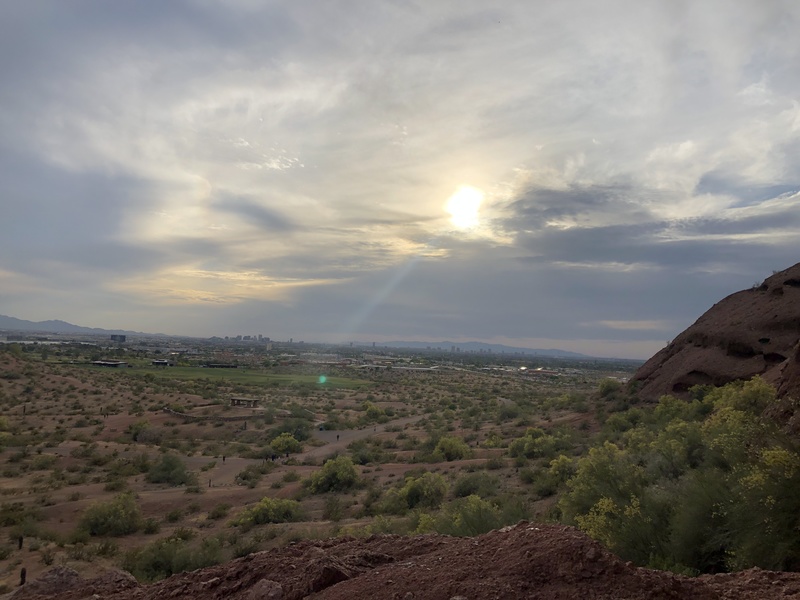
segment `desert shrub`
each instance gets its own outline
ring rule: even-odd
[[[308,440],[311,435],[311,428],[310,423],[306,420],[297,418],[285,419],[281,424],[270,430],[269,434],[272,440],[284,433],[288,433],[297,440],[301,442]]]
[[[484,465],[487,470],[496,470],[503,469],[506,465],[505,461],[501,458],[497,457],[492,457],[487,460]]]
[[[300,515],[300,507],[297,501],[285,499],[279,499],[264,497],[260,502],[253,506],[244,510],[234,522],[234,525],[257,525],[269,523],[278,523],[295,521],[299,519]]]
[[[612,398],[616,395],[622,392],[623,385],[620,381],[610,378],[606,378],[601,381],[598,386],[598,392],[601,398],[607,399]]]
[[[260,544],[258,540],[251,537],[236,542],[232,548],[232,553],[234,558],[241,558],[257,552],[260,550]]]
[[[461,536],[475,536],[514,523],[527,516],[527,511],[525,507],[512,501],[504,502],[502,508],[475,495],[449,502],[442,510],[435,514],[421,514],[417,528],[417,533],[437,532],[448,535]]]
[[[301,478],[300,474],[296,471],[287,471],[282,478],[283,482],[287,483],[299,481]]]
[[[92,552],[98,556],[105,557],[112,557],[116,555],[119,550],[119,546],[115,542],[108,540],[103,540],[96,544],[92,550]]]
[[[255,487],[264,475],[272,471],[275,467],[274,463],[268,462],[267,463],[251,464],[241,471],[235,476],[235,482],[239,485],[243,485],[252,489]]]
[[[374,438],[365,438],[351,443],[348,447],[354,463],[361,465],[366,465],[370,463],[383,463],[391,460],[391,455],[384,450],[377,442]]]
[[[797,411],[790,401],[780,405],[772,387],[758,377],[746,382],[735,382],[716,389],[693,390],[691,401],[665,397],[653,408],[633,409],[619,415],[627,424],[616,445],[606,442],[572,465],[570,459],[553,461],[547,476],[560,480],[569,477],[558,506],[565,521],[573,523],[610,548],[622,558],[638,564],[684,572],[714,572],[757,567],[776,570],[795,569],[800,562],[800,546],[797,542],[796,524],[800,506],[800,447],[786,432],[786,413]]]
[[[151,517],[144,520],[142,528],[143,533],[150,535],[159,533],[160,529],[160,524],[158,520],[152,517]]]
[[[146,475],[146,480],[151,483],[165,483],[174,486],[196,484],[196,476],[188,470],[184,462],[177,456],[173,454],[164,454],[159,461],[152,465]]]
[[[54,455],[48,454],[41,454],[34,457],[31,462],[30,466],[31,470],[46,470],[52,468],[58,458]]]
[[[351,488],[357,485],[359,481],[358,471],[350,458],[345,456],[340,456],[333,459],[326,461],[320,470],[312,474],[310,478],[307,482],[308,487],[312,493],[323,493],[331,491],[343,491]]]
[[[126,487],[126,483],[124,479],[114,477],[105,483],[104,487],[104,491],[114,492],[118,492],[123,491]]]
[[[165,521],[169,523],[175,523],[179,521],[183,518],[184,514],[183,510],[179,508],[169,511],[165,516]]]
[[[323,511],[323,519],[335,522],[340,521],[344,515],[344,507],[341,498],[332,494],[326,499]]]
[[[133,495],[129,493],[124,493],[107,502],[96,503],[87,508],[79,522],[79,528],[88,531],[90,535],[96,536],[100,535],[119,536],[127,535],[135,532],[142,526],[142,515]]]
[[[524,467],[520,469],[519,474],[520,480],[525,484],[532,484],[540,475],[540,470],[529,467]]]
[[[208,514],[208,518],[214,520],[218,520],[223,518],[227,516],[231,507],[228,503],[221,503],[214,506]]]
[[[0,507],[0,526],[5,527],[19,525],[26,521],[38,521],[41,517],[39,510],[31,506],[27,506],[20,502],[14,502],[12,503],[3,503]]]
[[[523,437],[513,440],[509,446],[509,455],[513,457],[536,458],[549,458],[554,457],[557,451],[562,451],[568,449],[571,445],[568,434],[563,431],[557,431],[554,433],[549,433],[538,427],[533,427],[527,429]]]
[[[148,422],[142,420],[132,424],[127,427],[126,432],[131,438],[132,442],[139,442],[141,438],[148,437],[143,433],[150,429],[150,426]],[[140,441],[145,442],[143,439]]]
[[[270,442],[271,450],[278,454],[297,453],[301,452],[303,447],[301,442],[300,442],[291,434],[287,432],[283,432]]]
[[[222,545],[217,538],[207,538],[202,540],[199,545],[192,546],[185,540],[175,536],[164,539],[158,540],[141,548],[127,552],[121,566],[141,581],[150,582],[159,580],[174,574],[206,567],[220,563],[223,559]]]
[[[471,450],[464,440],[458,437],[452,436],[444,436],[439,439],[434,451],[434,455],[448,461],[458,460],[468,458],[471,454]]]
[[[445,479],[442,475],[431,473],[425,473],[418,478],[408,477],[401,491],[401,496],[409,508],[436,508],[440,506],[447,493],[447,483]]]
[[[483,472],[477,472],[464,475],[458,479],[453,487],[453,495],[458,498],[474,495],[485,498],[494,494],[498,487],[498,479]]]

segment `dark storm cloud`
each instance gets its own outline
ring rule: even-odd
[[[642,205],[642,200],[652,200],[660,195],[657,191],[649,191],[633,184],[611,184],[580,186],[571,186],[567,189],[530,189],[510,203],[509,210],[513,215],[505,221],[505,225],[513,228],[538,229],[545,227],[548,220],[569,216],[579,217],[585,213],[595,214],[606,212],[612,214],[624,213],[626,220],[646,220],[653,217]]]
[[[698,182],[694,190],[695,194],[723,194],[733,196],[741,200],[743,205],[760,202],[787,193],[800,192],[800,182],[771,185],[754,185],[735,176],[724,172],[717,171],[704,174]]]
[[[542,263],[559,262],[582,264],[595,263],[642,264],[677,269],[702,269],[710,265],[741,264],[739,257],[747,252],[750,256],[745,262],[757,264],[753,256],[785,254],[788,248],[776,250],[770,236],[780,236],[800,228],[800,215],[797,202],[772,207],[762,210],[744,210],[733,207],[719,211],[719,216],[690,217],[681,219],[663,219],[658,216],[659,203],[669,200],[666,195],[631,185],[573,186],[567,190],[534,189],[526,192],[507,206],[510,215],[497,223],[508,233],[514,236],[516,247],[528,253],[520,255],[520,260]],[[736,241],[741,234],[747,234],[748,238]],[[774,193],[761,200],[773,200]],[[800,239],[791,244],[800,248]]]

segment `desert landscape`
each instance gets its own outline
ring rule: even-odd
[[[431,371],[377,370],[327,366],[324,384],[312,364],[212,370],[194,366],[155,367],[146,352],[126,351],[129,368],[117,369],[91,364],[95,347],[6,344],[0,356],[0,400],[3,404],[2,503],[4,542],[2,568],[7,592],[17,584],[21,567],[31,579],[55,564],[66,565],[85,575],[104,567],[123,566],[145,581],[305,539],[463,528],[463,533],[476,534],[526,518],[546,518],[558,484],[547,477],[549,454],[538,460],[509,455],[508,446],[531,428],[545,427],[552,435],[560,452],[579,456],[598,427],[602,406],[587,398],[600,381],[617,382],[632,374],[616,363],[600,362],[578,369],[573,366],[538,377],[516,367],[506,371],[462,367]],[[486,513],[477,524],[421,523],[421,509],[436,510],[472,500]]]

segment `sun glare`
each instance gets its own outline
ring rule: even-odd
[[[477,226],[479,221],[479,209],[484,197],[484,193],[478,189],[470,186],[462,186],[448,199],[445,209],[451,216],[451,223],[460,229],[468,229]]]

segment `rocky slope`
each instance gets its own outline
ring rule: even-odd
[[[125,573],[111,572],[91,581],[82,580],[71,570],[59,566],[40,580],[28,583],[9,596],[15,600],[73,600],[84,599],[143,600],[279,599],[354,600],[362,599],[443,600],[523,599],[546,600],[583,598],[601,600],[679,599],[710,600],[733,599],[747,600],[800,599],[800,574],[751,570],[735,574],[691,578],[636,567],[622,561],[577,530],[566,526],[523,523],[475,538],[455,538],[437,535],[406,537],[387,535],[360,539],[346,538],[302,542],[285,548],[254,554],[227,564],[178,575],[148,586],[141,586]]]
[[[716,304],[680,335],[643,365],[631,380],[638,386],[638,395],[645,400],[656,400],[664,394],[683,394],[693,385],[702,384],[723,385],[731,381],[761,375],[778,389],[779,396],[794,396],[800,398],[800,262],[790,268],[772,275],[759,286],[732,294]]]

